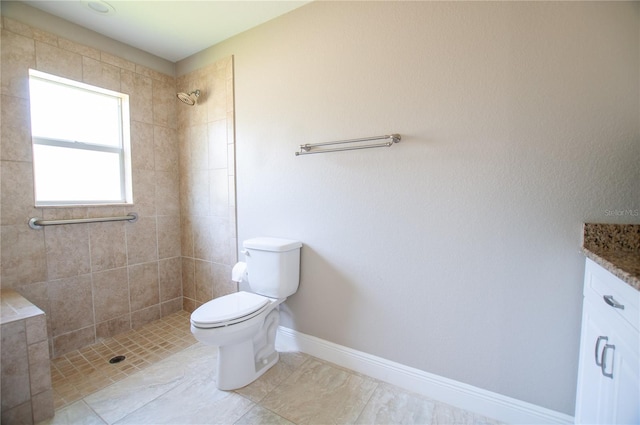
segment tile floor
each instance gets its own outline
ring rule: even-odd
[[[56,416],[43,424],[311,424],[498,424],[494,420],[449,406],[302,353],[281,353],[280,361],[259,379],[244,388],[228,392],[218,390],[215,386],[217,349],[197,342],[190,334],[188,313],[180,312],[141,328],[52,360],[52,373],[56,410]],[[108,360],[116,355],[125,355],[127,360],[111,365]]]

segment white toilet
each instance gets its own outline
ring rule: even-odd
[[[206,344],[219,346],[217,388],[224,390],[233,390],[247,385],[259,377],[278,361],[279,356],[275,348],[275,338],[279,320],[279,305],[289,296],[297,291],[299,283],[301,242],[293,240],[261,237],[243,241],[243,252],[247,263],[238,263],[234,268],[233,279],[239,282],[246,281],[253,292],[242,291],[211,300],[198,308],[191,314],[191,331],[196,339]]]

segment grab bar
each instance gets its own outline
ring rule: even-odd
[[[310,144],[299,145],[299,151],[295,152],[295,156],[319,153],[342,151],[373,148],[382,147],[390,147],[395,143],[399,143],[402,137],[398,134],[392,134],[390,135],[377,136],[355,139],[341,140],[329,142]],[[350,144],[376,140],[386,140],[388,139],[392,139],[388,141],[379,143],[362,145],[357,145],[335,148],[314,150],[315,148],[325,146],[343,144]]]
[[[45,220],[35,217],[31,218],[28,223],[30,228],[35,229],[39,229],[44,226],[73,224],[84,223],[105,222],[120,221],[128,221],[132,223],[137,221],[138,217],[137,213],[129,213],[125,216],[109,217],[85,218],[50,220]]]

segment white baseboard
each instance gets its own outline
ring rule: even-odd
[[[574,424],[574,418],[568,415],[456,381],[426,372],[308,335],[280,326],[278,330],[276,345],[278,351],[299,351],[405,389],[447,404],[510,424]]]

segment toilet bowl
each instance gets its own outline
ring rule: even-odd
[[[279,305],[290,295],[297,291],[299,280],[299,263],[301,242],[274,238],[256,238],[245,241],[243,245],[246,261],[246,272],[239,274],[238,281],[247,281],[253,292],[242,291],[214,299],[204,304],[194,311],[191,316],[191,331],[195,338],[205,344],[218,346],[217,375],[216,387],[223,390],[232,390],[248,385],[263,374],[278,361],[279,356],[275,348],[275,339],[279,321]],[[244,263],[240,263],[236,265],[243,269]]]

